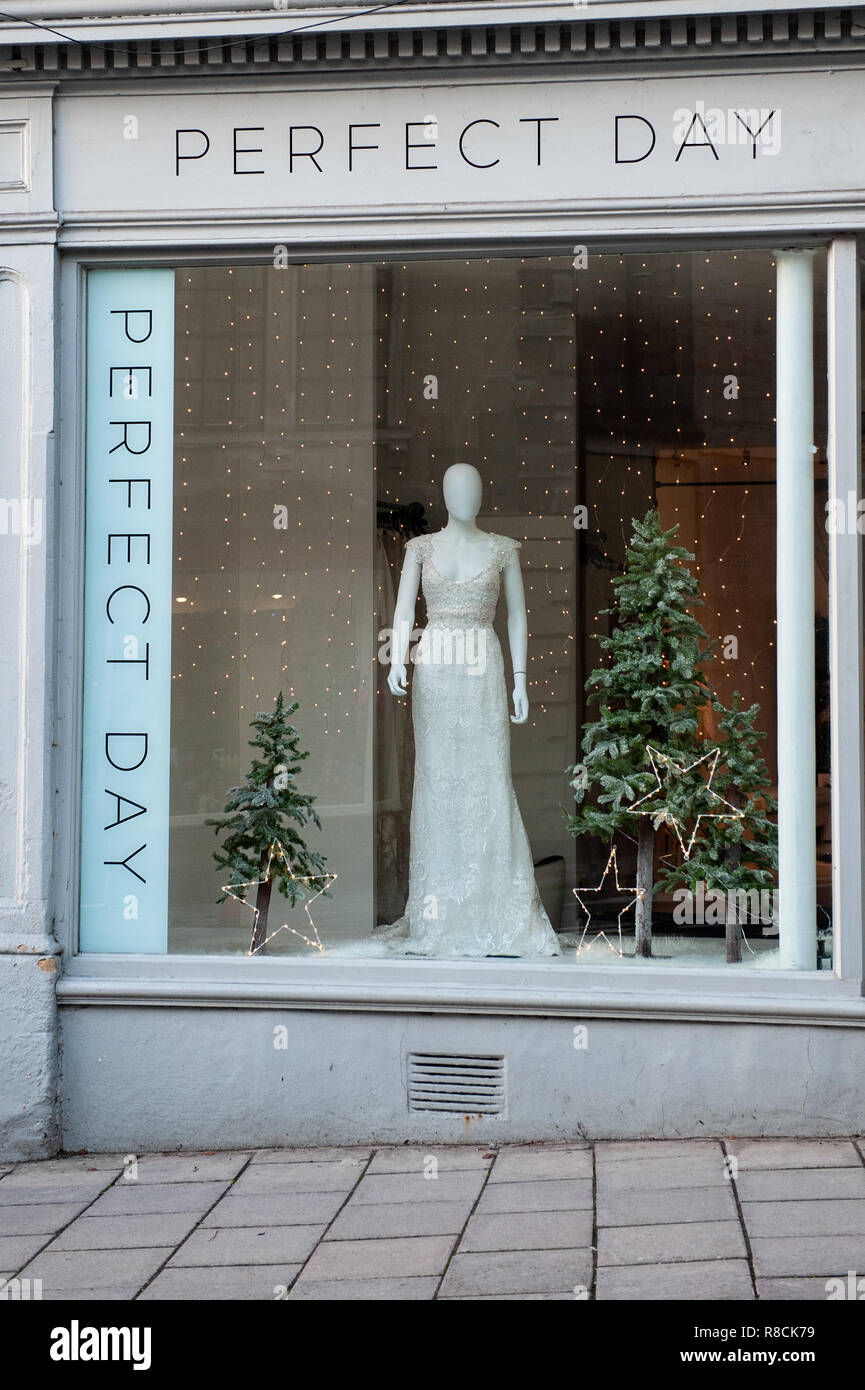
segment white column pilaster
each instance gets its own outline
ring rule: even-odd
[[[814,456],[813,251],[797,250],[777,252],[776,440],[777,444],[777,697],[780,950],[782,968],[816,970],[816,831],[814,566]]]

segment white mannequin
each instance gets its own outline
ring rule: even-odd
[[[432,537],[435,554],[435,567],[445,578],[462,582],[480,574],[492,560],[492,544],[475,523],[482,500],[482,479],[477,469],[466,463],[456,463],[446,470],[443,480],[443,495],[449,518],[446,527]],[[508,637],[514,676],[512,723],[526,723],[529,708],[526,683],[527,621],[524,589],[518,556],[515,552],[503,570],[503,584],[507,609]],[[399,697],[407,694],[406,660],[419,588],[421,568],[409,549],[401,575],[394,615],[393,657],[388,682],[390,691]]]

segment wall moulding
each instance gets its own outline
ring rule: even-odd
[[[122,71],[126,77],[160,72],[221,71],[309,69],[485,66],[628,62],[664,54],[678,57],[783,52],[796,53],[860,51],[865,43],[865,10],[738,5],[734,14],[717,5],[648,4],[631,6],[588,2],[584,5],[510,4],[415,6],[368,15],[320,6],[321,18],[311,21],[308,10],[289,8],[258,10],[210,5],[206,17],[185,9],[183,15],[162,13],[88,19],[40,14],[42,29],[19,22],[0,25],[0,71],[8,76],[46,74],[93,78]],[[125,7],[111,4],[112,15]]]
[[[330,989],[315,993],[283,987],[163,985],[155,988],[151,981],[92,981],[66,976],[57,984],[58,1003],[61,1007],[241,1009],[266,1010],[281,1009],[334,1012],[479,1015],[586,1019],[599,1018],[649,1022],[659,1020],[681,1022],[752,1023],[865,1029],[865,1003],[860,999],[825,1000],[782,999],[726,1000],[697,995],[649,998],[620,995],[608,997],[586,995],[559,1001],[544,992],[522,992],[518,998],[503,998],[499,992],[435,991],[366,991],[358,988]]]

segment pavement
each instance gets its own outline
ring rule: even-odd
[[[607,1300],[824,1300],[852,1296],[856,1279],[865,1297],[865,1138],[607,1142],[486,1147],[388,1146],[131,1155],[77,1154],[46,1161],[0,1164],[0,1271],[31,1283],[11,1286],[6,1295],[47,1300]]]

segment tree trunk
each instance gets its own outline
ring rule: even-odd
[[[640,818],[638,838],[636,886],[639,895],[635,906],[636,950],[637,955],[652,957],[652,908],[654,873],[654,849],[655,833],[650,816],[645,815]]]
[[[266,873],[269,857],[269,850],[264,850],[261,856],[259,866],[260,881],[258,885],[256,899],[257,916],[253,936],[250,954],[264,954],[266,950],[267,930],[271,892],[271,881],[260,877]]]
[[[738,917],[738,904],[733,909],[731,922],[730,897],[729,891],[726,896],[727,900],[727,909],[725,914],[726,958],[727,963],[740,963],[742,958],[740,925]],[[727,845],[724,851],[725,862],[731,870],[737,869],[741,861],[741,844]],[[734,788],[726,792],[727,800],[738,809],[740,803],[739,796]]]

